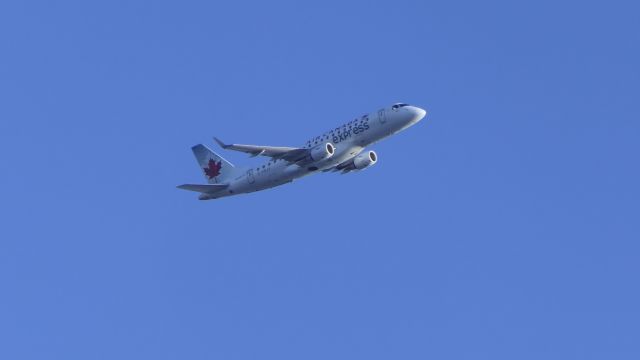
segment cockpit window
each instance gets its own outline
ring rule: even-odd
[[[393,110],[396,110],[402,107],[409,106],[409,104],[403,103],[396,103],[398,104],[394,104],[392,107]]]

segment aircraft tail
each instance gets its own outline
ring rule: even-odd
[[[216,184],[228,182],[234,174],[235,170],[235,166],[214,152],[204,145],[199,144],[192,147],[192,150],[196,158],[198,163],[201,168],[206,179],[209,184]]]

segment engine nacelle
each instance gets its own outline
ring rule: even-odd
[[[373,151],[367,151],[369,152],[362,153],[356,156],[353,160],[353,167],[357,170],[361,170],[373,165],[377,162],[377,154]]]
[[[310,157],[313,162],[322,160],[327,159],[334,155],[335,151],[333,144],[328,142],[328,143],[318,145],[314,147],[310,150]]]

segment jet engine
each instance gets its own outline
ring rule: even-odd
[[[327,143],[318,145],[310,149],[310,157],[313,162],[318,161],[326,159],[332,157],[335,151],[335,148],[332,143]]]
[[[377,161],[377,154],[373,151],[367,151],[369,152],[364,152],[360,154],[348,161],[337,166],[335,170],[342,170],[344,173],[355,170],[361,170],[366,168],[376,163]]]
[[[353,166],[355,170],[361,170],[373,165],[377,162],[377,154],[373,151],[370,151],[359,154],[353,160]]]

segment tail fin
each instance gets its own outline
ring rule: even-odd
[[[209,184],[223,183],[231,179],[235,170],[235,166],[202,144],[199,144],[192,147],[192,150]]]

